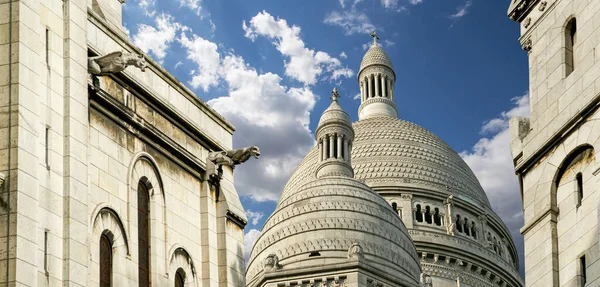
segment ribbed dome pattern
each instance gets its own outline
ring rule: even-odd
[[[386,66],[393,70],[392,63],[387,55],[383,49],[378,45],[376,44],[371,46],[364,56],[361,62],[360,69],[358,70],[362,70],[366,67],[377,64]]]
[[[363,180],[371,187],[383,186],[406,187],[413,187],[431,190],[446,194],[450,194],[467,201],[490,208],[489,200],[477,179],[468,166],[453,149],[432,133],[414,123],[389,117],[376,117],[354,122],[355,139],[351,155],[355,178]],[[314,179],[314,165],[317,159],[318,152],[312,150],[301,163],[288,182],[282,194],[282,200],[304,183]]]
[[[332,121],[346,123],[346,124],[351,125],[350,117],[349,116],[342,108],[337,101],[333,101],[329,107],[324,111],[320,118],[318,126],[321,126],[327,123]]]
[[[364,184],[354,179],[346,177],[314,179],[285,198],[281,198],[276,209],[266,222],[252,250],[246,276],[249,286],[264,272],[263,261],[271,254],[275,254],[280,260],[282,271],[306,267],[323,266],[348,262],[348,250],[354,244],[358,244],[363,248],[365,263],[379,270],[384,270],[403,281],[409,286],[417,286],[421,272],[420,263],[416,249],[406,228],[397,214],[385,200]],[[319,252],[319,256],[309,256],[312,252]]]

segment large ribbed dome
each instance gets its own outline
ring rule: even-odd
[[[356,178],[364,181],[371,187],[419,188],[453,195],[466,201],[490,208],[490,204],[486,195],[474,174],[467,165],[454,150],[432,133],[414,123],[389,117],[376,117],[362,120],[354,123],[355,139],[351,153],[353,166]],[[285,198],[291,192],[309,180],[314,179],[314,164],[317,159],[317,153],[314,149],[307,156],[293,174],[285,188],[281,198]]]
[[[393,69],[392,63],[387,55],[383,49],[377,44],[371,46],[364,56],[360,66],[360,70],[362,70],[366,67],[377,64],[381,65],[385,65],[391,69]]]
[[[417,286],[421,271],[419,258],[415,247],[406,228],[396,213],[385,200],[360,181],[347,177],[330,177],[312,180],[295,191],[285,198],[281,198],[276,209],[266,222],[252,250],[246,276],[248,286],[260,285],[259,281],[265,277],[265,260],[269,261],[269,255],[278,257],[279,272],[322,266],[322,269],[351,263],[354,256],[361,257],[362,263],[378,270],[385,270],[387,278],[398,284],[393,286]],[[359,245],[362,250],[359,254],[353,254],[351,247]]]

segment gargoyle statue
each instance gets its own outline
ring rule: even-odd
[[[208,154],[207,161],[207,177],[210,183],[215,183],[220,181],[222,174],[222,170],[221,168],[223,165],[231,167],[243,163],[248,160],[252,156],[258,159],[260,155],[260,149],[255,146],[245,148],[237,149],[226,151],[222,151],[212,152]]]
[[[123,71],[129,66],[132,65],[139,68],[143,73],[147,65],[143,55],[137,55],[129,53],[124,53],[120,51],[117,51],[103,56],[89,57],[88,60],[88,71],[93,75],[99,76],[103,76]]]

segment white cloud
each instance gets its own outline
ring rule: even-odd
[[[409,2],[410,4],[415,5],[419,4],[423,2],[423,0],[410,0]]]
[[[395,42],[391,41],[391,40],[386,39],[383,41],[386,46],[388,47],[396,45],[395,44]]]
[[[234,145],[241,147],[256,145],[261,149],[261,158],[257,160],[252,160],[236,168],[236,184],[238,192],[243,196],[248,196],[257,201],[276,201],[279,197],[282,190],[290,175],[310,149],[314,146],[315,141],[309,128],[310,114],[316,102],[316,97],[308,87],[298,88],[287,88],[281,84],[282,78],[275,74],[270,73],[260,74],[253,68],[247,65],[241,57],[233,55],[226,55],[222,61],[220,74],[228,85],[229,89],[229,95],[211,100],[207,102],[236,126],[236,133],[234,133]]]
[[[529,110],[529,97],[527,93],[524,96],[512,99],[515,105],[511,110],[504,112],[498,117],[484,123],[481,132],[488,135],[481,138],[470,150],[461,152],[460,155],[470,167],[478,178],[490,201],[495,212],[501,217],[508,227],[518,248],[522,259],[523,239],[518,230],[523,226],[523,214],[518,180],[514,172],[513,163],[509,143],[508,120],[513,116],[528,116]]]
[[[246,265],[247,263],[249,258],[252,250],[253,245],[254,247],[255,242],[260,234],[260,231],[256,229],[250,229],[249,231],[245,233],[244,238],[244,245],[245,255]]]
[[[307,48],[300,36],[301,28],[294,25],[290,27],[285,19],[276,19],[264,10],[252,18],[247,25],[244,20],[243,25],[246,37],[254,41],[259,36],[263,36],[273,40],[273,43],[281,54],[288,58],[284,63],[286,75],[307,85],[314,85],[317,81],[317,77],[321,75],[324,71],[333,75],[324,77],[335,80],[341,77],[349,77],[353,76],[353,71],[342,66],[340,60],[322,51],[317,51]]]
[[[348,57],[344,51],[342,51],[339,56],[341,59],[347,59]]]
[[[393,9],[397,7],[398,5],[398,0],[381,0],[381,5],[386,9]]]
[[[249,221],[253,225],[257,225],[262,218],[264,217],[264,213],[260,212],[255,212],[249,209],[245,211],[245,213]]]
[[[154,8],[156,4],[156,0],[141,0],[138,5],[142,10],[146,16],[151,17],[153,17],[156,13],[156,11],[154,9]]]
[[[189,39],[185,33],[182,33],[178,40],[187,51],[187,58],[197,64],[197,69],[189,83],[194,88],[202,88],[206,93],[210,87],[218,85],[219,79],[220,56],[217,50],[218,49],[216,44],[194,34]]]
[[[353,100],[359,100],[361,98],[361,94],[359,93],[357,93],[354,97],[353,95]]]
[[[464,5],[457,7],[457,9],[456,13],[453,14],[449,17],[455,19],[464,17],[468,13],[468,9],[472,6],[472,0],[467,0],[464,4]]]
[[[201,9],[202,9],[200,0],[180,0],[180,7],[186,7],[193,11],[198,15],[200,15]]]
[[[170,44],[174,39],[178,31],[188,29],[175,21],[171,15],[163,13],[155,18],[156,27],[143,24],[138,25],[138,32],[132,38],[134,44],[147,53],[151,52],[159,63],[162,63],[163,58],[165,57]]]
[[[176,69],[184,63],[182,61],[178,61],[174,66],[174,69]]]
[[[365,13],[359,12],[354,9],[350,10],[342,11],[343,12],[334,11],[328,14],[324,19],[324,23],[340,27],[344,29],[346,35],[359,34],[361,33],[366,35],[377,28],[373,25],[368,17]]]

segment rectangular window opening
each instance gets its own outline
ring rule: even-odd
[[[44,235],[44,256],[43,260],[45,275],[48,276],[49,276],[48,265],[48,234],[49,230],[45,230]]]
[[[50,30],[47,28],[46,27],[45,34],[45,49],[46,47],[45,56],[45,60],[48,67],[49,67],[49,62],[50,44]]]
[[[48,126],[46,126],[45,133],[45,159],[46,169],[49,170],[50,170],[49,159],[49,135],[50,127]]]
[[[584,255],[580,257],[580,275],[581,279],[580,282],[580,286],[583,287],[586,285],[586,266],[585,255]]]

